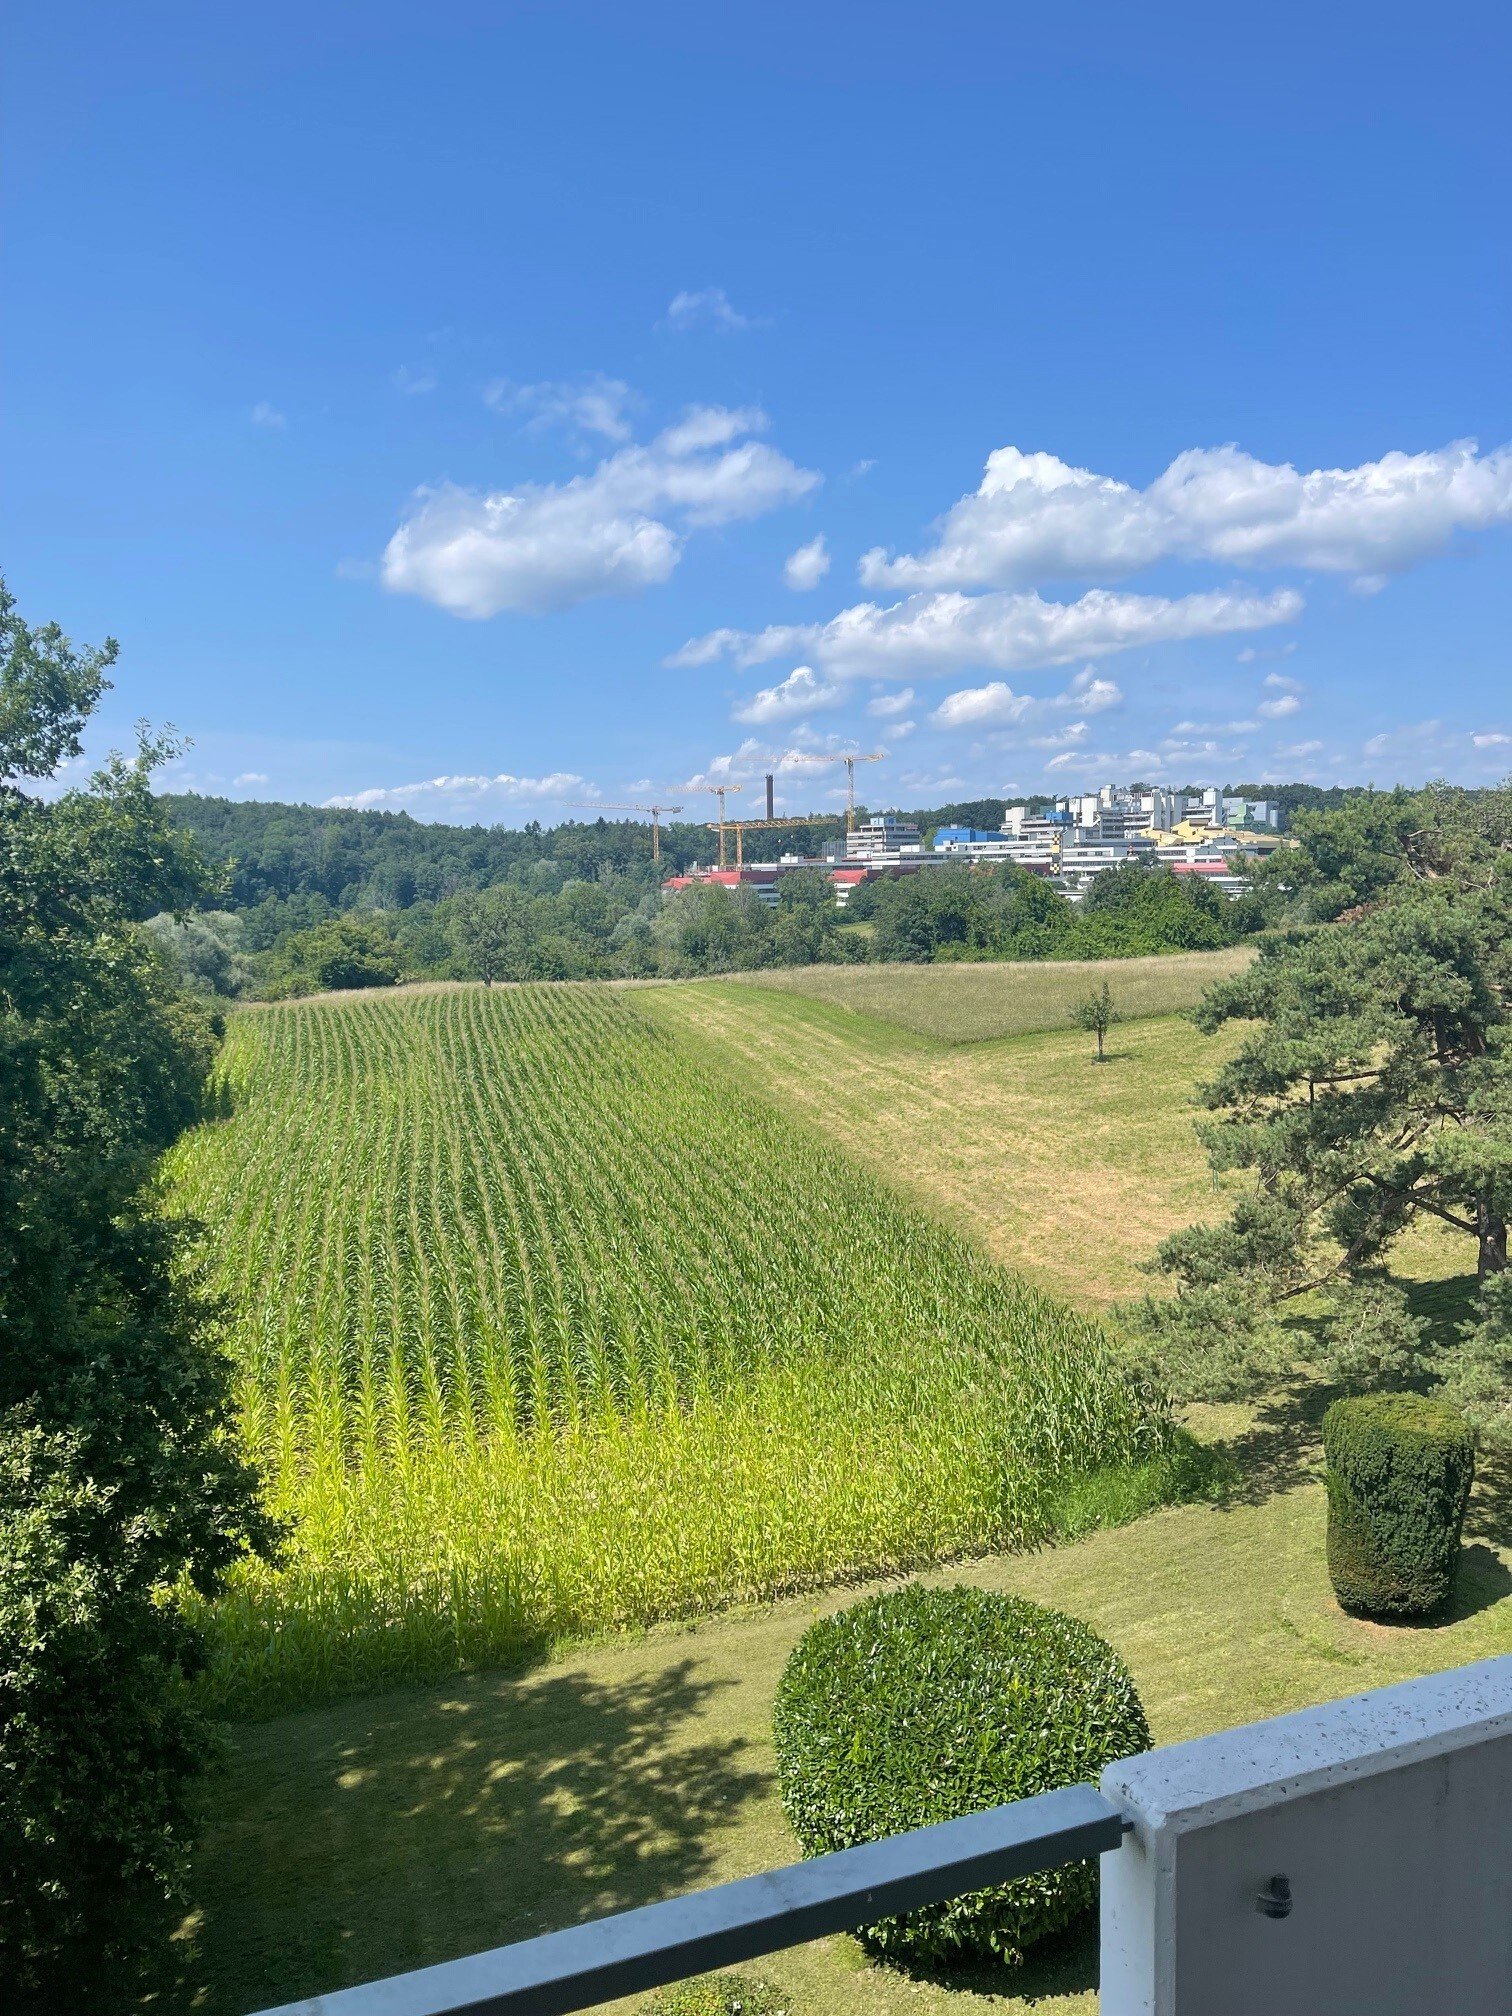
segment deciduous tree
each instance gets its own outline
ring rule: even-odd
[[[268,1541],[253,1482],[232,1446],[226,1367],[210,1341],[210,1313],[176,1264],[183,1232],[163,1215],[154,1187],[155,1158],[197,1113],[216,1038],[208,1009],[183,997],[138,920],[187,905],[203,888],[197,860],[169,828],[149,790],[149,771],[168,745],[144,739],[135,761],[111,759],[89,785],[47,803],[24,787],[74,758],[116,648],[78,652],[54,625],[30,630],[0,583],[0,1968],[7,2008],[57,2011],[126,2006],[130,1967],[150,1946],[179,1883],[191,1834],[190,1784],[210,1745],[190,1684],[203,1652],[183,1596],[210,1597],[237,1556]]]

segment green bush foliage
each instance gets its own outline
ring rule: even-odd
[[[1414,1394],[1378,1394],[1336,1400],[1325,1415],[1323,1433],[1328,1465],[1327,1560],[1335,1590],[1345,1607],[1374,1615],[1425,1615],[1439,1608],[1451,1593],[1474,1466],[1474,1431],[1456,1410],[1440,1401]]]
[[[794,2016],[792,2002],[762,1982],[734,1973],[702,1975],[662,1991],[650,2005],[648,2016]]]
[[[859,1603],[810,1627],[787,1661],[774,1706],[774,1734],[782,1802],[806,1855],[830,1852],[1098,1777],[1104,1764],[1150,1747],[1150,1733],[1133,1681],[1115,1651],[1084,1623],[1024,1599],[963,1586],[932,1588],[916,1583]],[[1095,1901],[1097,1872],[1091,1862],[1035,1875],[875,1925],[864,1935],[873,1947],[899,1957],[940,1962],[979,1952],[1013,1963],[1035,1942],[1071,1924]]]

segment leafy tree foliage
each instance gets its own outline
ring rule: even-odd
[[[112,758],[88,786],[46,803],[23,787],[74,757],[115,651],[77,652],[55,626],[30,630],[0,584],[0,1785],[0,1968],[10,2008],[121,2007],[127,1970],[150,1943],[179,1880],[190,1832],[188,1786],[209,1745],[189,1687],[201,1650],[179,1596],[211,1594],[240,1552],[267,1539],[251,1479],[230,1447],[225,1367],[207,1342],[208,1312],[173,1266],[181,1233],[157,1211],[152,1178],[157,1155],[197,1113],[216,1034],[209,1013],[182,996],[138,920],[209,894],[195,856],[174,833],[149,788],[149,771],[167,746],[144,740],[135,761]]]
[[[1105,979],[1100,986],[1074,1005],[1071,1011],[1071,1019],[1076,1027],[1096,1035],[1096,1062],[1105,1061],[1105,1039],[1110,1028],[1122,1018],[1113,999],[1109,983]]]
[[[1241,1390],[1284,1362],[1287,1346],[1277,1321],[1289,1303],[1320,1292],[1331,1298],[1322,1351],[1329,1371],[1345,1385],[1441,1382],[1447,1395],[1469,1400],[1485,1429],[1507,1428],[1512,1307],[1503,1288],[1512,1187],[1512,824],[1506,796],[1433,792],[1393,794],[1307,822],[1294,887],[1300,908],[1342,908],[1340,921],[1324,929],[1294,928],[1262,943],[1255,965],[1211,991],[1194,1018],[1208,1032],[1236,1023],[1244,1032],[1237,1051],[1200,1093],[1214,1119],[1199,1128],[1215,1172],[1248,1177],[1227,1219],[1190,1228],[1164,1243],[1156,1263],[1179,1287],[1174,1301],[1145,1303],[1140,1316],[1189,1390]],[[1460,1233],[1488,1292],[1460,1348],[1435,1352],[1383,1272],[1394,1241],[1425,1217]]]

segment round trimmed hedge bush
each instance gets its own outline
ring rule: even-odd
[[[1323,1436],[1327,1465],[1327,1563],[1334,1589],[1345,1608],[1377,1616],[1427,1615],[1444,1605],[1451,1593],[1458,1561],[1463,1522],[1474,1473],[1475,1434],[1466,1419],[1447,1403],[1415,1394],[1376,1394],[1337,1400],[1324,1415]]]
[[[782,1801],[805,1855],[823,1854],[1098,1777],[1104,1765],[1150,1747],[1148,1725],[1130,1674],[1114,1650],[1084,1623],[1021,1598],[961,1586],[934,1588],[913,1584],[862,1602],[811,1626],[786,1662],[774,1705],[774,1737]],[[1070,1924],[1096,1900],[1096,1867],[1087,1861],[877,1923],[863,1935],[872,1947],[901,1958],[939,1962],[982,1953],[1015,1963],[1030,1945]]]

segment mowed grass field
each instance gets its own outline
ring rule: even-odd
[[[1119,1024],[1109,1034],[1107,1063],[1093,1063],[1094,1038],[1064,1025],[1018,1037],[949,1041],[904,1026],[901,1012],[923,1016],[921,1001],[908,996],[914,969],[901,969],[905,1008],[889,1020],[798,992],[728,981],[646,990],[646,1014],[704,1047],[710,1060],[763,1098],[804,1117],[851,1158],[1016,1273],[1091,1311],[1146,1291],[1150,1281],[1139,1269],[1165,1234],[1224,1208],[1194,1130],[1193,1088],[1225,1055],[1232,1036],[1204,1037],[1186,1020],[1169,1014]],[[837,968],[831,987],[839,994],[852,974]],[[951,968],[951,979],[975,979],[976,968]],[[1115,987],[1126,962],[1108,962]]]
[[[1015,962],[823,966],[777,969],[733,976],[730,984],[793,995],[896,1025],[947,1043],[965,1043],[1066,1028],[1073,1005],[1107,979],[1121,1013],[1133,1019],[1172,1014],[1193,1007],[1213,981],[1243,969],[1255,956],[1251,946],[1223,950],[1095,962]]]
[[[180,1942],[181,1977],[171,2005],[223,2016],[505,1942],[798,1858],[774,1788],[770,1707],[783,1660],[812,1617],[864,1592],[850,1591],[588,1649],[523,1673],[483,1674],[283,1718],[240,1733],[229,1775],[213,1788],[212,1827],[197,1871],[197,1909]],[[1173,1741],[1512,1648],[1512,1497],[1485,1494],[1473,1509],[1458,1603],[1450,1620],[1431,1628],[1377,1626],[1344,1616],[1332,1598],[1323,1561],[1323,1490],[1294,1474],[1295,1422],[1271,1424],[1288,1458],[1226,1506],[1181,1507],[1035,1555],[989,1559],[939,1576],[1012,1591],[1061,1607],[1102,1631],[1130,1663],[1158,1741]],[[926,1982],[869,1962],[850,1938],[829,1939],[746,1967],[786,1990],[795,2016],[1093,2015],[1097,1936],[1092,1925],[1012,1971],[992,1969]]]
[[[586,987],[467,988],[289,1004],[233,1018],[222,1066],[231,1113],[189,1136],[171,1158],[171,1203],[203,1221],[208,1284],[226,1300],[246,1444],[263,1465],[290,1536],[282,1564],[245,1570],[214,1616],[215,1689],[235,1712],[264,1712],[358,1687],[508,1659],[541,1644],[1037,1538],[1074,1476],[1150,1456],[1165,1424],[1130,1388],[1097,1326],[1012,1276],[717,1067],[703,1043],[644,1012],[650,994]]]

